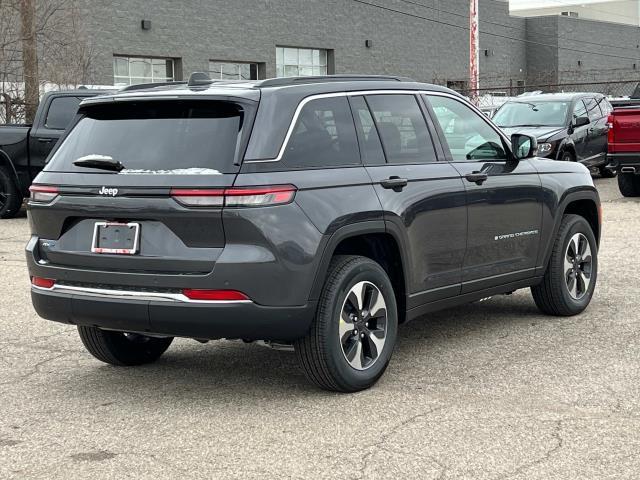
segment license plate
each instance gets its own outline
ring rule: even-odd
[[[100,222],[95,222],[91,251],[94,253],[105,254],[112,254],[133,255],[137,253],[139,245],[140,228],[140,224],[136,223]]]

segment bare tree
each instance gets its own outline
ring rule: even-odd
[[[2,107],[0,111],[0,121],[9,122],[22,116],[23,112],[17,110],[23,108],[23,90],[19,84],[22,80],[22,69],[21,46],[19,10],[18,0],[0,0],[0,103]]]
[[[42,72],[41,77],[50,83],[65,88],[92,83],[94,74],[92,66],[95,59],[95,52],[93,47],[88,41],[81,22],[82,12],[76,0],[40,0],[38,15],[38,38]]]
[[[31,121],[38,103],[39,94],[46,88],[72,88],[80,85],[93,83],[94,49],[88,41],[81,22],[82,14],[78,0],[0,0],[0,123],[21,120]],[[36,9],[31,11],[32,5]]]
[[[22,56],[23,68],[23,75],[25,98],[25,116],[28,123],[33,122],[39,101],[39,94],[40,90],[39,86],[37,44],[36,31],[36,11],[35,0],[20,0],[19,8],[21,23]]]

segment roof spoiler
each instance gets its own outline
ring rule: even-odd
[[[171,81],[169,82],[159,82],[136,84],[126,86],[120,89],[119,92],[123,92],[141,90],[148,89],[156,87],[168,86],[177,85],[183,85],[187,83],[183,81]]]

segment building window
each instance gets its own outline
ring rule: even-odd
[[[165,82],[174,81],[175,77],[174,63],[173,59],[130,57],[114,56],[114,85],[119,86],[156,82]]]
[[[209,61],[209,74],[211,79],[236,80],[258,80],[258,63],[238,62]]]
[[[276,76],[281,77],[323,75],[327,75],[327,50],[321,49],[295,48],[285,47],[276,47]]]

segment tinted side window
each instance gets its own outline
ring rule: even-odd
[[[587,112],[589,118],[592,122],[596,121],[602,117],[602,113],[595,99],[591,98],[587,98],[585,101]]]
[[[587,116],[587,113],[585,105],[583,101],[582,100],[578,100],[575,105],[574,108],[572,116],[572,120],[575,121],[577,118]]]
[[[428,100],[431,104],[438,122],[442,130],[454,161],[493,159],[502,160],[507,158],[506,153],[502,139],[498,132],[487,123],[483,117],[468,106],[461,102],[448,97],[436,96],[427,96]]]
[[[45,122],[45,126],[50,129],[63,130],[67,128],[77,112],[81,99],[77,97],[58,97],[53,99],[50,105]]]
[[[361,143],[361,153],[364,160],[369,165],[385,163],[385,158],[382,146],[375,123],[368,106],[363,97],[359,96],[350,99],[356,125]]]
[[[286,166],[294,168],[310,168],[353,165],[360,163],[360,159],[355,128],[348,101],[345,97],[315,99],[307,103],[302,109],[285,150],[282,161]]]
[[[435,150],[423,115],[415,96],[411,95],[373,95],[365,97],[373,114],[386,156],[387,162],[392,163],[418,163],[433,162],[437,160]]]

